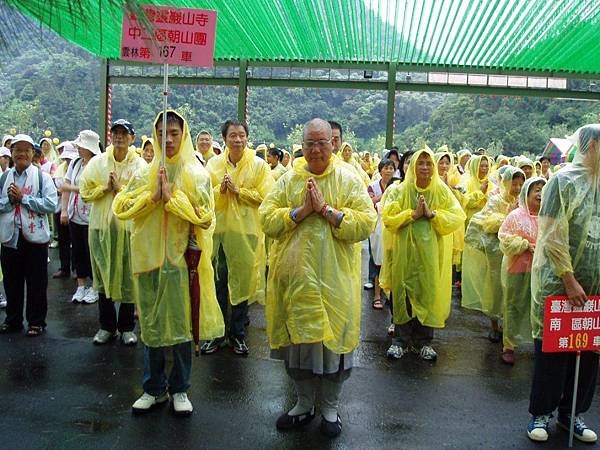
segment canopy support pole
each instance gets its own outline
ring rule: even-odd
[[[239,82],[238,87],[239,89],[238,94],[237,115],[239,121],[245,122],[247,118],[247,91],[248,85],[247,81],[248,69],[248,60],[240,60],[239,69]]]
[[[386,148],[388,149],[393,146],[394,133],[395,111],[396,82],[396,63],[390,61],[388,71],[387,98],[386,125]]]
[[[109,67],[108,60],[103,58],[100,62],[100,75],[99,79],[100,83],[99,110],[99,117],[98,132],[101,142],[105,147],[107,143],[108,131],[107,117],[108,109],[108,97],[109,75]]]

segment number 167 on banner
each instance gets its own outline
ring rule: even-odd
[[[547,352],[570,352],[600,350],[600,296],[590,296],[583,307],[573,307],[566,296],[551,296],[546,298],[544,313],[544,329],[542,351]]]

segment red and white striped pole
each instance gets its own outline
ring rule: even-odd
[[[112,87],[109,83],[107,91],[107,135],[106,140],[108,146],[110,143],[110,130],[112,119]]]

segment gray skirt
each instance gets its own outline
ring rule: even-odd
[[[304,379],[316,376],[327,376],[327,378],[335,378],[342,381],[348,378],[353,364],[353,352],[345,354],[337,354],[328,349],[321,343],[315,343],[311,344],[298,344],[271,350],[271,358],[284,361],[287,373],[293,379]]]

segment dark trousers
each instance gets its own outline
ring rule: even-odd
[[[231,316],[228,315],[229,300],[228,285],[228,271],[225,254],[220,246],[214,269],[215,277],[216,294],[218,302],[222,312],[225,323],[225,327],[230,337],[245,338],[245,323],[248,313],[248,302],[245,301],[237,305],[231,305]]]
[[[576,353],[542,353],[542,339],[534,340],[535,353],[534,370],[530,398],[529,413],[535,416],[548,415],[558,408],[559,415],[570,415],[572,404]],[[595,352],[581,352],[576,409],[576,414],[583,413],[590,408],[595,390],[599,364],[599,357]]]
[[[191,342],[185,342],[177,345],[166,347],[144,347],[144,369],[143,388],[145,392],[156,397],[161,395],[168,390],[170,394],[185,392],[189,389],[192,360],[192,347]],[[166,355],[169,349],[172,349],[173,359],[173,364],[167,383],[166,370]]]
[[[395,324],[393,342],[395,344],[405,348],[411,345],[419,349],[425,345],[429,345],[433,339],[434,328],[422,325],[417,318],[414,318],[403,325]],[[408,315],[412,315],[412,307],[409,299],[407,295],[406,300],[406,306]],[[392,322],[393,320],[393,307],[392,309]]]
[[[55,213],[54,218],[55,230],[57,231],[59,247],[60,269],[63,272],[70,274],[71,272],[71,241],[70,234],[69,225],[64,225],[60,223],[60,213]]]
[[[25,315],[29,326],[46,326],[48,273],[47,269],[48,245],[30,243],[20,234],[16,250],[5,246],[1,246],[0,260],[3,273],[3,281],[7,302],[5,324],[15,329],[21,329],[23,325],[23,311],[25,296],[25,286],[27,291],[27,299]]]
[[[135,308],[133,303],[120,303],[117,319],[116,305],[111,299],[107,299],[104,293],[98,293],[99,299],[98,303],[99,307],[99,314],[100,328],[112,333],[117,330],[122,333],[122,332],[133,331],[135,326],[134,312]]]
[[[92,277],[91,261],[88,236],[88,225],[80,225],[70,221],[69,225],[72,247],[72,253],[75,270],[78,278],[85,278]]]
[[[374,284],[375,280],[375,278],[378,274],[377,267],[374,262],[372,255],[370,240],[369,238],[369,243],[368,247],[369,253],[368,274],[368,279],[367,281],[373,284]]]

